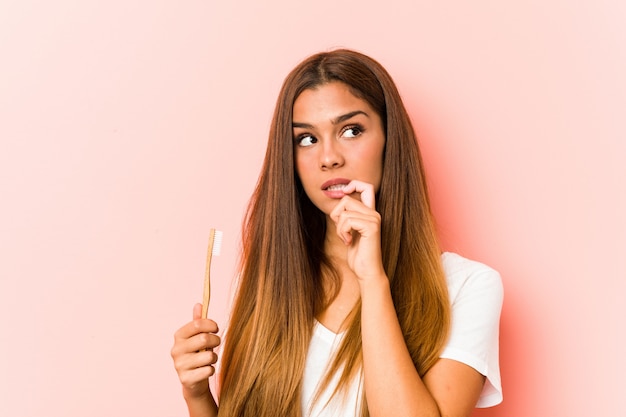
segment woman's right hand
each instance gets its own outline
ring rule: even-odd
[[[189,399],[206,396],[209,392],[208,378],[215,373],[214,365],[217,361],[217,356],[212,349],[220,345],[220,338],[215,334],[218,330],[218,326],[213,320],[201,318],[202,304],[196,304],[193,309],[193,320],[176,331],[174,338],[174,344],[171,350],[174,365],[183,388],[184,396]]]

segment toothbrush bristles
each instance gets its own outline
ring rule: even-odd
[[[212,255],[216,256],[220,256],[221,248],[223,232],[221,231],[216,230],[214,233],[213,242]]]

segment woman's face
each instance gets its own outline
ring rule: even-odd
[[[385,135],[381,118],[367,102],[353,95],[346,84],[339,82],[330,82],[317,87],[303,91],[294,102],[293,111],[293,136],[295,143],[295,153],[296,171],[307,195],[316,207],[328,215],[344,195],[341,189],[352,180],[359,180],[373,185],[376,193],[380,186],[383,167],[383,153],[385,145]],[[360,198],[355,193],[354,198]]]

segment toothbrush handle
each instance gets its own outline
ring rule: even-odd
[[[214,241],[215,237],[215,229],[210,229],[209,237],[209,241],[206,260],[205,272],[204,283],[203,296],[202,309],[202,313],[201,318],[206,319],[207,318],[208,310],[210,299],[210,267],[212,258]]]

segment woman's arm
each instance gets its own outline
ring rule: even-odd
[[[336,232],[347,248],[347,261],[359,284],[361,295],[362,342],[365,395],[371,416],[429,416],[464,417],[469,416],[477,401],[484,383],[484,376],[465,364],[447,359],[440,359],[422,379],[414,366],[403,336],[392,299],[388,278],[384,271],[380,246],[380,214],[375,211],[375,193],[372,185],[353,180],[344,190],[345,194],[360,193],[360,200],[345,196],[329,215],[336,225]]]
[[[199,397],[195,396],[188,397],[183,393],[188,409],[190,417],[216,417],[218,412],[218,408],[212,395],[208,390],[205,395]]]
[[[190,417],[217,417],[218,408],[209,387],[208,378],[215,373],[214,365],[217,360],[217,355],[211,350],[220,344],[220,338],[215,334],[218,330],[216,323],[208,319],[201,319],[202,304],[195,304],[193,312],[193,320],[182,327],[176,332],[174,337],[175,341],[171,353],[183,390],[183,396],[187,404]]]
[[[371,416],[437,416],[456,417],[469,416],[474,408],[483,386],[485,377],[472,368],[460,362],[441,358],[421,380],[406,346],[393,304],[387,277],[383,276],[378,279],[361,283],[362,311],[363,360],[366,399]]]

